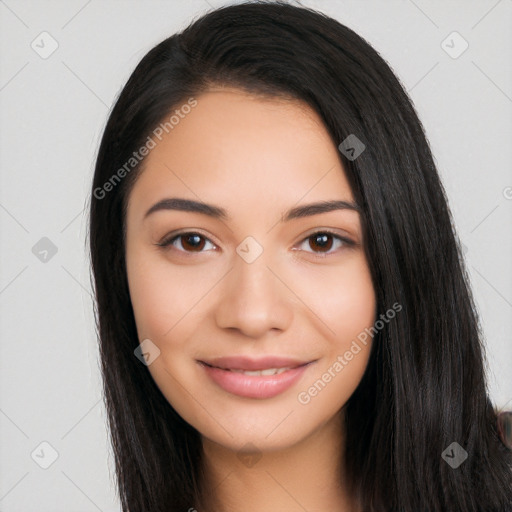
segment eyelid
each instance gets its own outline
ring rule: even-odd
[[[357,245],[357,242],[353,240],[349,237],[341,234],[329,228],[315,228],[313,231],[303,237],[297,245],[301,245],[309,239],[315,235],[320,234],[328,234],[336,238],[341,242],[343,246],[349,247],[353,247]],[[323,258],[339,253],[338,252],[342,249],[337,249],[339,250],[327,252],[303,251],[313,255],[316,257]],[[295,247],[291,250],[296,250]]]
[[[318,227],[320,228],[315,228],[308,232],[302,237],[301,242],[312,236],[316,234],[327,233],[337,237],[344,241],[356,244],[356,241],[352,239],[351,235],[345,231],[345,234],[339,232],[339,229],[330,228],[324,227],[326,228]]]
[[[158,242],[155,245],[159,246],[165,249],[170,246],[171,246],[174,241],[181,236],[186,235],[194,234],[199,235],[207,241],[216,247],[218,247],[218,244],[200,230],[196,229],[186,229],[173,232],[167,234]],[[180,252],[186,253],[192,251],[185,251],[177,250]],[[206,252],[205,250],[200,252]]]

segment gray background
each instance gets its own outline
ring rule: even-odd
[[[89,279],[89,263],[85,248],[87,203],[95,155],[110,106],[136,64],[151,47],[211,8],[227,3],[219,0],[167,1],[42,1],[0,0],[1,46],[0,98],[2,111],[0,224],[2,249],[0,283],[1,330],[0,397],[1,464],[0,469],[0,509],[4,511],[120,511],[113,483],[113,468],[101,396],[101,385]],[[365,37],[389,63],[408,90],[424,124],[448,194],[459,235],[467,250],[465,255],[486,338],[491,396],[498,406],[512,405],[511,349],[512,307],[512,192],[511,157],[512,109],[511,38],[512,0],[450,1],[439,0],[353,1],[306,0],[302,3],[326,12]],[[459,53],[465,41],[449,36],[456,30],[470,47],[455,59],[443,48]],[[50,51],[53,39],[59,44],[55,52],[43,59],[39,53]],[[50,463],[53,449],[59,456],[47,470],[39,466]],[[43,253],[52,244],[58,252]],[[52,36],[39,36],[44,30]]]

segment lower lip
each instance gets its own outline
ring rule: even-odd
[[[280,374],[267,376],[251,376],[240,373],[209,366],[201,362],[199,366],[202,366],[210,378],[223,389],[228,392],[235,395],[248,398],[256,398],[260,399],[271,398],[284,392],[296,383],[312,363],[308,363],[299,367],[288,370]]]

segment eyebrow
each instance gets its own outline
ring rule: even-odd
[[[155,212],[165,210],[173,210],[191,212],[203,214],[216,219],[225,220],[231,220],[226,210],[220,207],[214,205],[199,201],[181,198],[166,198],[159,201],[150,208],[145,214],[144,219]],[[282,222],[286,222],[294,219],[306,217],[338,210],[349,210],[359,212],[361,211],[360,207],[354,202],[341,200],[332,200],[328,201],[322,201],[292,208],[286,212],[282,217]]]

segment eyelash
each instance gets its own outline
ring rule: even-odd
[[[173,244],[177,240],[186,235],[197,235],[211,243],[215,246],[207,237],[198,232],[191,231],[189,232],[182,232],[171,236],[164,239],[156,245],[165,249]],[[298,244],[301,245],[308,240],[316,236],[323,234],[327,234],[339,240],[343,245],[351,247],[355,245],[353,241],[347,238],[341,236],[327,229],[325,230],[320,230],[309,235]],[[335,253],[337,251],[327,253],[306,251],[318,258],[324,258]],[[195,252],[178,249],[178,252],[194,254]],[[205,251],[200,251],[195,254],[199,254]]]

